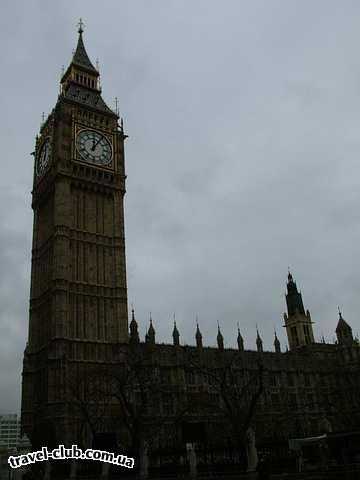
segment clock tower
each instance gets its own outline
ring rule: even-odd
[[[95,364],[114,363],[118,346],[128,342],[128,323],[124,223],[124,197],[125,191],[124,142],[126,136],[117,113],[111,110],[102,99],[98,70],[91,62],[84,47],[82,22],[80,20],[78,43],[71,62],[61,79],[60,92],[56,105],[42,125],[36,138],[32,200],[32,208],[34,213],[28,342],[24,353],[22,403],[22,428],[33,441],[38,431],[46,432],[59,443],[76,439],[76,422],[71,413],[69,385],[78,383]]]

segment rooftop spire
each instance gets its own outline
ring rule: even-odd
[[[173,336],[173,344],[178,346],[180,344],[179,339],[180,335],[176,325],[175,317],[175,313],[174,316],[174,321]]]
[[[197,324],[195,339],[196,337],[196,343],[198,348],[202,348],[202,335],[199,328],[198,320],[196,317],[196,326]]]
[[[224,348],[224,343],[222,334],[220,330],[219,321],[218,324],[218,329],[217,340],[218,348],[221,350],[225,349]]]
[[[354,340],[351,326],[346,322],[342,316],[342,314],[340,309],[338,306],[339,318],[338,323],[336,329],[336,333],[339,345],[340,344],[345,344],[352,345]]]
[[[132,319],[130,323],[130,343],[136,344],[134,343],[139,343],[140,339],[139,340],[138,327],[135,317],[135,314],[133,306],[132,307]]]
[[[239,324],[240,323],[237,323],[238,333],[237,339],[238,347],[239,351],[244,351],[244,341],[240,331]]]
[[[77,46],[73,55],[72,64],[82,67],[89,71],[98,75],[98,73],[96,69],[91,62],[88,56],[84,45],[82,36],[84,23],[80,17],[78,32],[79,34]]]
[[[148,343],[155,344],[155,330],[152,323],[152,317],[150,312],[150,323],[148,331],[146,336],[146,340]]]
[[[256,325],[257,332],[257,336],[256,340],[257,348],[258,352],[263,352],[263,343],[258,330],[258,326]]]

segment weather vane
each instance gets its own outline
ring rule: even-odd
[[[85,26],[83,21],[82,18],[80,18],[78,23],[78,27],[79,27],[78,31],[80,34],[83,33],[83,27]]]

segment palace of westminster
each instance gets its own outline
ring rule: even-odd
[[[82,26],[80,22],[78,42],[70,64],[62,76],[57,103],[42,125],[36,140],[32,197],[32,208],[34,212],[28,342],[24,351],[22,386],[22,429],[34,444],[91,445],[94,439],[120,442],[126,450],[147,441],[149,450],[177,448],[191,442],[217,449],[241,445],[250,427],[255,431],[257,444],[286,441],[290,438],[312,436],[323,433],[360,430],[360,346],[339,310],[335,343],[315,342],[310,312],[304,308],[302,297],[290,272],[287,283],[285,324],[289,347],[283,352],[275,333],[274,351],[265,351],[258,331],[255,351],[245,350],[240,330],[237,339],[238,348],[225,348],[221,332],[218,327],[217,348],[203,345],[200,329],[197,324],[194,346],[182,345],[175,322],[173,329],[173,344],[157,343],[151,318],[145,340],[140,339],[134,309],[128,325],[128,309],[124,225],[124,204],[125,184],[124,143],[126,136],[120,116],[108,107],[101,96],[98,69],[93,66],[84,47]]]

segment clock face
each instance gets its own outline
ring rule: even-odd
[[[94,130],[82,130],[77,134],[76,147],[83,161],[96,165],[103,166],[110,166],[112,161],[112,148],[108,139],[100,133]]]
[[[36,164],[36,172],[38,176],[42,176],[45,171],[49,163],[50,159],[51,149],[50,138],[47,138],[43,143],[40,148]]]

